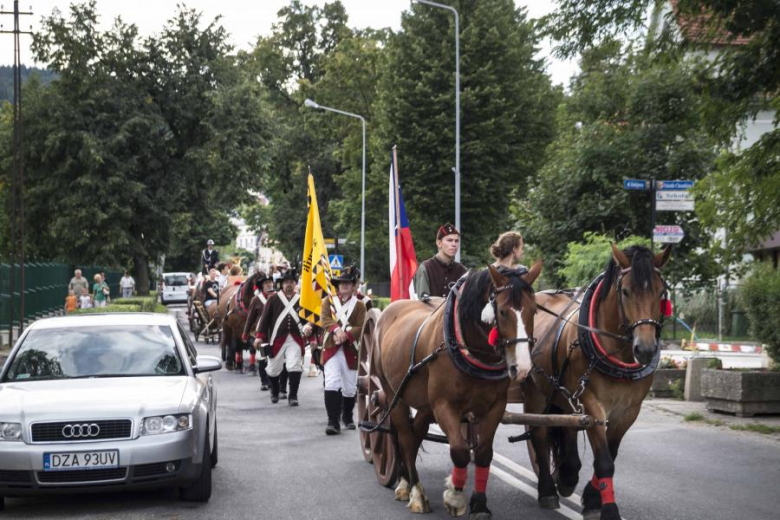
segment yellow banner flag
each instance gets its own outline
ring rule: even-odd
[[[300,317],[320,327],[321,300],[327,295],[336,294],[331,282],[332,274],[321,226],[313,176],[309,172],[308,179],[308,215],[303,256],[301,284],[300,309],[299,313]]]

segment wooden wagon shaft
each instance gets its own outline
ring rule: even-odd
[[[551,415],[522,413],[505,412],[501,422],[503,424],[512,424],[534,426],[557,427],[569,427],[581,429],[589,429],[598,425],[602,425],[602,421],[596,420],[592,416],[584,415],[563,415],[549,414]]]

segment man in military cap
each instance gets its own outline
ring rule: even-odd
[[[357,297],[356,292],[359,283],[360,271],[354,265],[341,270],[341,274],[332,281],[339,294],[325,297],[322,302],[321,321],[325,336],[322,357],[325,379],[325,390],[324,394],[328,423],[326,430],[326,435],[334,435],[340,433],[340,419],[344,424],[346,429],[356,429],[353,417],[357,388],[357,359],[359,343],[366,316],[366,305]]]
[[[467,270],[463,265],[455,261],[455,257],[460,246],[460,233],[452,224],[447,223],[439,227],[436,238],[436,243],[438,250],[436,255],[420,264],[414,276],[413,282],[415,292],[418,298],[423,299],[427,296],[434,297],[446,297],[449,292],[451,284],[458,280]]]
[[[298,406],[298,393],[303,367],[303,359],[305,352],[305,338],[311,333],[309,328],[307,334],[303,330],[303,324],[298,313],[300,306],[299,301],[300,295],[295,292],[298,277],[296,268],[291,268],[285,272],[280,281],[281,289],[269,298],[263,310],[257,330],[255,348],[263,348],[269,359],[267,368],[271,389],[271,402],[278,403],[280,396],[280,376],[284,368],[288,373],[290,388],[288,403],[291,406]]]
[[[247,317],[242,335],[242,341],[246,343],[250,335],[256,331],[265,306],[269,298],[274,292],[274,285],[272,277],[267,275],[265,271],[259,271],[259,275],[252,299],[247,312]],[[256,369],[261,379],[261,390],[268,391],[270,383],[266,370],[268,362],[267,358],[261,349],[258,358],[256,349],[250,345],[250,373],[254,374]]]
[[[219,261],[219,254],[214,248],[214,241],[210,239],[207,242],[207,248],[203,250],[201,259],[202,271],[203,275],[208,275],[210,270],[216,267]]]

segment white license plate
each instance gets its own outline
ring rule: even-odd
[[[44,471],[71,470],[84,470],[93,469],[116,468],[119,466],[119,457],[118,450],[106,450],[102,451],[69,452],[53,453],[44,453]]]

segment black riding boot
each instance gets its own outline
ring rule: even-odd
[[[287,396],[287,391],[288,373],[285,366],[282,371],[279,377],[280,386],[280,390],[279,399],[287,399],[288,395]]]
[[[289,398],[288,402],[289,406],[298,406],[298,401],[297,396],[302,374],[302,372],[290,372],[288,376],[289,378],[290,387]]]
[[[263,359],[258,361],[257,365],[258,373],[261,379],[261,390],[266,392],[269,388],[270,382],[269,377],[266,370],[268,363],[267,359]]]
[[[353,417],[353,412],[356,400],[355,397],[342,397],[342,420],[344,424],[346,430],[355,430],[356,428]]]
[[[280,386],[279,383],[279,377],[269,377],[271,389],[271,403],[278,403],[279,399]]]
[[[339,391],[331,391],[325,390],[324,395],[325,405],[328,418],[328,424],[325,431],[326,435],[335,435],[340,433],[340,425],[339,420],[341,409],[341,396]]]

